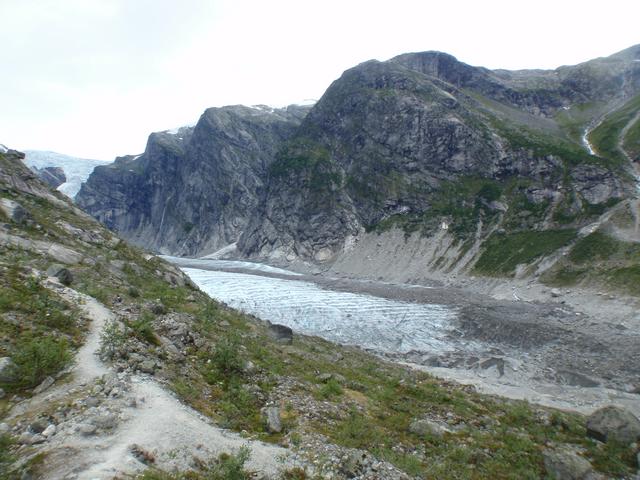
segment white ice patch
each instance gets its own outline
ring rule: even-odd
[[[270,278],[257,275],[203,270],[192,268],[182,268],[201,289],[212,297],[237,309],[275,323],[282,324],[302,333],[320,336],[328,340],[343,344],[356,345],[381,352],[404,353],[414,350],[432,353],[442,353],[461,347],[456,339],[456,346],[449,336],[453,329],[452,321],[456,316],[456,310],[442,305],[419,304],[395,301],[363,294],[325,290],[310,282]]]
[[[30,168],[35,167],[39,169],[50,167],[60,167],[64,172],[66,178],[66,182],[60,185],[57,190],[69,197],[73,199],[80,189],[82,184],[86,181],[96,166],[109,164],[109,161],[78,158],[53,152],[43,151],[32,151],[26,150],[24,162]]]

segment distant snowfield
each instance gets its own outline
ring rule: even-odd
[[[53,152],[45,151],[36,151],[26,150],[24,162],[30,168],[36,167],[40,169],[48,167],[60,167],[64,171],[67,181],[56,189],[62,193],[73,199],[80,189],[82,184],[86,181],[96,166],[109,164],[109,161],[78,158]]]
[[[326,290],[310,282],[293,279],[282,279],[242,273],[215,271],[181,266],[185,273],[208,295],[234,308],[272,322],[285,325],[299,332],[320,336],[328,340],[343,344],[354,345],[380,352],[405,353],[413,350],[425,352],[442,353],[459,349],[459,341],[453,343],[450,336],[457,311],[444,305],[423,304],[395,301],[364,294]],[[247,262],[225,262],[238,264]]]

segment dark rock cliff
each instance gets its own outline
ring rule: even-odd
[[[118,158],[114,164],[97,168],[76,197],[77,204],[115,231],[139,245],[166,253],[186,255],[213,251],[235,241],[243,230],[252,211],[256,209],[264,184],[265,172],[284,140],[292,135],[309,108],[293,106],[283,109],[259,107],[233,106],[207,109],[194,127],[184,127],[174,132],[153,133],[149,138],[145,152],[141,155]]]

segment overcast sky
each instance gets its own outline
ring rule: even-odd
[[[275,0],[0,0],[0,142],[12,148],[51,150],[82,157],[112,160],[117,155],[142,153],[149,133],[195,122],[206,107],[242,103],[280,106],[320,97],[329,84],[347,68],[371,58],[383,60],[408,51],[442,50],[469,64],[497,68],[553,68],[611,54],[640,42],[640,2],[631,0],[583,1],[543,0],[530,1],[462,0],[421,1]]]

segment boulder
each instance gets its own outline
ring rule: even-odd
[[[546,471],[552,479],[559,480],[582,480],[586,479],[592,470],[591,464],[584,458],[580,456],[575,452],[565,447],[557,447],[559,448],[550,449],[543,451],[543,458]]]
[[[42,433],[42,435],[46,438],[48,438],[54,435],[55,434],[57,429],[55,425],[53,424],[51,424],[47,426],[47,427]]]
[[[66,264],[76,264],[81,262],[83,258],[83,255],[67,247],[63,246],[59,244],[52,243],[49,247],[46,252],[50,257],[59,262]]]
[[[269,324],[269,332],[272,337],[277,341],[281,343],[285,343],[290,344],[293,342],[293,332],[291,328],[284,325],[276,324]]]
[[[47,420],[43,419],[38,419],[34,421],[29,425],[29,427],[30,431],[35,434],[39,434],[43,432],[48,426],[49,425]]]
[[[267,407],[263,410],[263,414],[265,418],[266,425],[268,433],[278,433],[282,432],[282,424],[280,414],[280,408],[273,406],[271,407]]]
[[[0,210],[12,221],[18,223],[24,223],[31,220],[31,215],[18,203],[12,200],[4,198],[0,198]]]
[[[118,419],[117,415],[109,412],[105,412],[96,416],[92,419],[91,423],[98,428],[105,429],[112,429],[116,427],[118,423]]]
[[[449,430],[435,421],[428,419],[417,419],[412,422],[409,427],[409,432],[422,437],[429,436],[442,437],[444,433],[448,432]]]
[[[51,376],[47,376],[33,391],[34,396],[43,392],[52,386],[54,382],[54,380]]]
[[[606,442],[612,439],[625,443],[630,443],[640,439],[640,421],[635,415],[625,408],[611,405],[602,408],[596,411],[587,418],[586,428],[588,436],[602,442]]]
[[[73,276],[71,272],[67,268],[60,264],[55,263],[51,265],[46,272],[49,277],[54,277],[58,279],[63,285],[69,286],[73,281]]]
[[[10,383],[15,381],[16,377],[17,367],[10,357],[0,357],[0,383]]]

